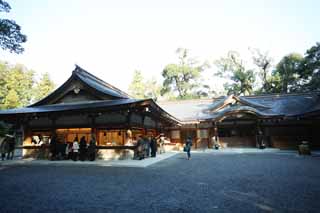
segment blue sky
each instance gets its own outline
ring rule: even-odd
[[[320,39],[319,16],[320,1],[274,0],[264,1],[252,0],[226,1],[203,0],[185,1],[164,0],[160,1],[144,0],[127,1],[121,0],[116,1],[100,0],[38,0],[18,1],[8,0],[12,8],[10,14],[1,16],[14,19],[22,26],[22,30],[28,37],[28,41],[24,46],[26,50],[22,55],[16,55],[1,51],[0,55],[2,60],[6,60],[12,63],[21,63],[38,72],[49,72],[53,80],[59,85],[65,81],[71,74],[75,63],[79,65],[110,83],[126,91],[131,80],[134,69],[139,69],[147,77],[155,76],[160,79],[162,69],[166,64],[176,62],[175,50],[181,46],[190,50],[190,55],[199,59],[212,61],[224,55],[230,50],[236,50],[250,63],[250,54],[248,48],[259,48],[264,51],[268,51],[276,63],[283,55],[293,52],[303,53]],[[211,78],[215,68],[211,68],[206,75],[211,81],[212,86],[221,87],[220,83]]]

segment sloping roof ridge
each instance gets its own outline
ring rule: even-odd
[[[111,99],[113,100],[95,100],[83,101],[71,102],[61,103],[57,103],[45,105],[46,106],[57,106],[72,105],[79,105],[84,104],[99,103],[106,102],[119,101],[117,100]]]
[[[94,75],[82,68],[78,65],[76,63],[75,67],[76,66],[75,70],[72,72],[75,73],[77,75],[85,75],[85,77],[88,77],[95,81],[96,81],[104,86],[105,86],[119,93],[124,96],[129,98],[130,96],[125,92],[110,84],[101,79]]]
[[[288,93],[279,93],[267,94],[255,95],[241,96],[237,96],[239,97],[250,98],[248,99],[253,98],[257,98],[262,97],[260,98],[267,97],[271,97],[269,98],[276,97],[280,97],[295,96],[312,95],[320,95],[320,91],[312,91],[308,92],[304,92]]]
[[[214,98],[206,98],[204,99],[189,99],[179,100],[181,99],[175,100],[161,100],[156,102],[158,103],[170,103],[185,102],[191,102],[206,101],[213,101],[216,99]]]

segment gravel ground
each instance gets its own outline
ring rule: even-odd
[[[320,212],[320,203],[318,199],[320,195],[320,157],[303,157],[292,154],[277,154],[273,153],[257,154],[252,153],[238,154],[194,153],[190,161],[186,160],[185,155],[182,153],[146,168],[122,168],[81,165],[77,166],[54,166],[25,165],[0,167],[0,212],[138,212],[286,212]]]

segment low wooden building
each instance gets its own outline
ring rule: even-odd
[[[107,147],[117,149],[126,149],[125,145],[129,138],[134,140],[140,135],[151,134],[156,135],[165,128],[175,125],[179,125],[180,122],[174,117],[165,111],[151,99],[140,100],[134,99],[124,92],[91,74],[77,65],[70,78],[61,86],[43,99],[27,107],[0,111],[0,119],[13,125],[16,130],[16,135],[20,145],[23,145],[24,151],[23,155],[28,155],[31,148],[37,149],[33,142],[38,136],[48,141],[55,133],[59,140],[65,142],[72,142],[77,135],[80,139],[83,135],[88,142],[94,134],[100,148]]]
[[[94,134],[100,149],[131,149],[125,145],[129,139],[135,139],[140,135],[165,133],[170,140],[166,148],[181,149],[186,137],[191,136],[194,142],[194,148],[212,148],[212,137],[217,138],[223,147],[255,147],[264,143],[267,147],[284,148],[296,148],[301,141],[309,141],[313,148],[320,148],[318,133],[320,125],[320,93],[315,93],[249,96],[230,96],[211,99],[168,101],[156,103],[151,99],[140,100],[134,99],[124,92],[91,74],[77,65],[70,78],[61,86],[43,99],[27,107],[0,111],[0,120],[11,123],[15,129],[18,143],[24,147],[23,155],[28,156],[30,147],[35,147],[32,143],[34,138],[41,137],[48,140],[54,134],[58,135],[59,141],[72,142],[76,136],[80,137],[84,136],[88,142]]]
[[[180,143],[184,141],[187,136],[191,136],[195,142],[195,148],[206,148],[212,146],[212,137],[216,136],[223,147],[257,147],[263,143],[268,147],[288,149],[296,149],[302,141],[308,141],[314,149],[320,147],[319,137],[317,132],[320,128],[320,92],[315,92],[311,93],[289,94],[262,95],[256,96],[237,96],[231,95],[227,97],[221,97],[212,99],[200,100],[171,101],[161,102],[159,104],[163,109],[175,116],[181,121],[181,126],[172,126],[168,128],[167,134],[171,136],[171,141]]]

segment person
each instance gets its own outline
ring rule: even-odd
[[[157,143],[156,138],[152,136],[151,139],[150,145],[151,149],[151,157],[156,157],[157,147]]]
[[[217,150],[221,147],[220,146],[217,136],[213,136],[212,139],[213,143],[213,147]]]
[[[85,138],[85,136],[82,136],[80,140],[80,160],[83,161],[86,159],[87,150],[87,146]]]
[[[187,154],[187,159],[190,160],[191,158],[191,154],[192,140],[190,136],[189,135],[186,141],[185,146],[185,147]]]
[[[0,150],[2,161],[4,161],[7,153],[8,153],[9,147],[8,138],[7,134],[6,136],[0,143]]]
[[[70,160],[72,159],[73,155],[73,143],[68,143],[67,147],[66,148],[67,159]]]
[[[72,148],[73,152],[72,150],[73,156],[73,161],[77,161],[78,159],[78,154],[79,148],[78,137],[76,136],[73,143]]]
[[[160,150],[160,154],[165,153],[164,142],[165,144],[165,139],[164,134],[160,134],[159,142]]]
[[[136,138],[138,138],[136,147],[135,151],[134,158],[135,159],[141,160],[144,159],[144,153],[145,155],[144,148],[144,141],[140,135]]]
[[[57,149],[57,142],[56,135],[54,134],[51,139],[50,142],[50,148],[51,156],[51,160],[55,160],[56,159]]]
[[[7,135],[8,137],[8,148],[7,159],[13,160],[15,148],[15,137],[11,135]]]
[[[45,142],[43,142],[43,138],[39,133],[38,138],[37,144],[40,146]]]
[[[145,151],[145,156],[148,157],[150,156],[150,145],[151,139],[149,135],[148,137],[144,137]]]
[[[88,157],[90,161],[94,161],[96,157],[96,140],[94,135],[93,134],[89,144],[88,151]]]

